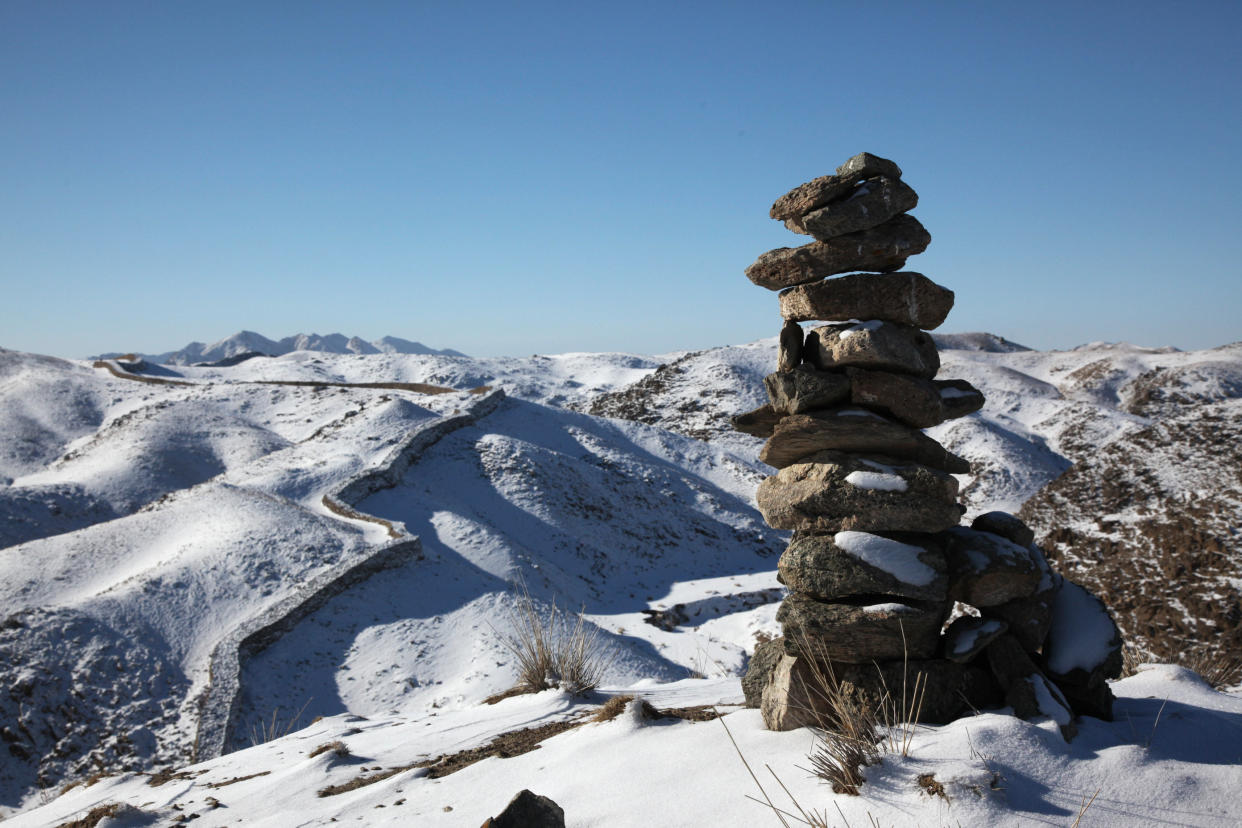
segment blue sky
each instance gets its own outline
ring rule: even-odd
[[[934,236],[930,249],[907,265],[958,292],[944,331],[988,330],[1041,349],[1109,339],[1198,349],[1241,339],[1242,80],[1242,4],[1234,2],[617,3],[7,2],[0,14],[0,346],[75,357],[108,350],[160,351],[250,328],[275,338],[298,332],[394,335],[481,355],[610,350],[657,352],[751,341],[779,330],[776,295],[752,285],[741,272],[764,250],[807,242],[766,217],[775,197],[864,149],[896,160],[922,200],[915,212]]]

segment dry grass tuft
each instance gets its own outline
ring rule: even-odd
[[[106,818],[116,817],[121,811],[122,803],[109,803],[95,807],[82,817],[59,824],[55,828],[94,828],[100,822]]]
[[[309,759],[325,753],[330,752],[337,757],[345,757],[350,755],[350,749],[342,742],[338,740],[319,745],[307,754]]]
[[[261,722],[257,727],[252,726],[250,730],[251,746],[262,744],[285,736],[297,729],[296,725],[311,700],[308,699],[301,709],[286,722],[282,722],[278,719],[280,708],[273,710],[270,721]]]
[[[632,695],[619,695],[611,698],[601,706],[591,718],[591,721],[598,722],[604,722],[613,720],[625,709],[629,702],[636,698]]]
[[[598,628],[589,625],[582,612],[575,613],[572,623],[554,603],[546,613],[539,610],[524,584],[520,584],[521,591],[509,612],[508,619],[513,632],[499,635],[501,642],[513,655],[518,664],[520,688],[525,692],[537,692],[555,687],[559,687],[573,694],[582,695],[598,687],[614,656],[602,652]]]
[[[1183,666],[1199,675],[1212,687],[1217,690],[1222,690],[1242,682],[1242,659],[1225,651],[1215,649],[1201,648],[1197,651],[1188,653],[1181,662]]]
[[[926,773],[918,776],[916,780],[917,785],[925,791],[930,796],[938,796],[947,801],[949,800],[942,783],[936,780],[933,773]]]

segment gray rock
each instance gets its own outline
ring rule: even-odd
[[[801,216],[800,223],[816,240],[825,241],[834,237],[866,230],[888,221],[898,215],[907,212],[917,206],[918,197],[914,190],[899,179],[882,176],[865,179],[847,195],[840,197],[813,211]]]
[[[801,364],[791,370],[773,373],[765,377],[764,383],[774,410],[785,415],[798,414],[817,409],[827,408],[848,399],[851,392],[851,381],[842,373],[820,371],[807,364]]]
[[[764,253],[745,272],[752,283],[774,291],[820,280],[838,274],[854,271],[885,272],[899,270],[909,257],[925,250],[931,241],[930,234],[915,217],[903,214],[885,223],[858,233],[848,234],[823,242],[818,241],[795,248],[783,247]]]
[[[947,594],[946,562],[935,536],[897,535],[890,537],[853,531],[830,534],[797,532],[781,557],[778,566],[780,577],[791,590],[827,601],[873,595],[882,595],[921,601],[944,602]]]
[[[958,379],[933,380],[940,392],[942,408],[945,419],[953,419],[965,416],[981,409],[985,402],[984,395],[967,381]]]
[[[781,314],[784,318],[796,321],[843,321],[855,319],[877,319],[927,330],[936,328],[945,320],[954,303],[954,293],[917,272],[901,271],[890,273],[856,273],[787,288],[779,296]]]
[[[1056,721],[1067,741],[1072,739],[1077,731],[1073,721],[1073,712],[1067,700],[1052,682],[1040,671],[1015,638],[1006,634],[996,637],[985,650],[988,662],[996,681],[1005,693],[1005,701],[1019,718],[1032,719],[1047,716]]]
[[[772,528],[832,533],[847,530],[875,532],[939,532],[958,524],[962,512],[955,502],[959,484],[952,475],[920,465],[886,458],[868,458],[826,451],[805,458],[807,462],[790,465],[760,483],[756,495],[761,514]]]
[[[855,604],[821,602],[807,595],[793,593],[784,600],[777,612],[776,619],[783,627],[785,652],[790,655],[801,655],[808,642],[813,642],[815,653],[834,662],[860,663],[903,658],[925,659],[935,655],[939,645],[940,633],[949,605],[945,602],[911,602],[876,599],[873,603]]]
[[[782,638],[775,638],[759,643],[749,661],[747,671],[741,681],[746,707],[755,708],[760,707],[763,690],[770,681],[777,664],[785,655]]]
[[[876,413],[857,408],[840,408],[786,416],[776,423],[772,435],[760,452],[760,460],[776,468],[782,468],[800,462],[809,455],[825,450],[881,455],[914,462],[952,473],[967,473],[971,470],[968,461],[946,450],[941,444],[917,430],[888,419]]]
[[[565,828],[565,819],[563,809],[548,797],[538,795],[524,789],[515,796],[501,814],[486,821],[481,828]]]
[[[900,178],[902,170],[893,162],[865,152],[852,157],[839,167],[834,175],[822,176],[799,186],[777,199],[770,210],[771,219],[782,220],[799,217],[851,192],[859,182],[866,178],[877,176],[887,176],[891,178]]]
[[[788,319],[783,325],[778,340],[778,372],[790,372],[802,362],[805,335],[800,325]]]
[[[1078,712],[1111,721],[1113,697],[1106,680],[1120,677],[1122,666],[1122,641],[1119,629],[1102,601],[1085,588],[1063,577],[1053,600],[1051,626],[1043,648],[1042,660],[1047,674],[1062,690]]]
[[[962,663],[969,663],[978,655],[996,638],[1008,631],[1008,623],[999,619],[963,615],[954,620],[944,632],[944,656],[950,660]]]
[[[993,511],[979,515],[973,521],[970,527],[976,530],[997,535],[1023,547],[1031,545],[1034,541],[1034,532],[1027,525],[1014,515],[1001,511]]]
[[[771,730],[790,730],[805,726],[833,729],[835,712],[828,700],[833,694],[864,710],[875,711],[886,696],[900,704],[904,689],[907,700],[913,697],[916,683],[925,689],[922,706],[917,709],[917,722],[945,725],[969,710],[988,707],[1000,702],[1000,695],[989,672],[983,668],[940,660],[895,660],[863,664],[827,663],[802,657],[784,656],[778,663],[762,698],[761,710],[765,725]]]
[[[1047,584],[1041,581],[1041,589],[1030,597],[1017,599],[995,606],[982,608],[981,612],[986,616],[1003,620],[1009,625],[1009,633],[1015,637],[1028,653],[1038,652],[1043,645],[1051,625],[1052,605],[1056,590],[1051,578]]]
[[[782,415],[774,410],[771,403],[749,412],[733,416],[731,422],[735,430],[758,437],[765,438],[773,436],[775,425],[780,421]]]
[[[947,533],[946,553],[950,574],[949,595],[954,599],[975,607],[992,607],[1017,599],[1030,597],[1038,591],[1046,569],[1040,552],[1029,547],[1023,547],[997,535],[964,527],[955,527]]]
[[[934,342],[929,334],[915,328],[877,320],[869,320],[864,322],[827,325],[812,329],[807,335],[802,358],[814,366],[825,370],[850,367],[910,374],[931,379],[939,369],[939,356]]]
[[[866,370],[861,368],[847,368],[846,372],[850,381],[850,398],[852,403],[885,413],[914,428],[929,428],[939,424],[946,419],[941,400],[941,393],[934,381],[908,374]]]

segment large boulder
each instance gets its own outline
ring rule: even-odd
[[[813,642],[815,653],[834,662],[860,663],[906,657],[920,659],[933,657],[938,649],[941,630],[948,607],[946,602],[883,601],[855,604],[822,602],[803,594],[793,593],[782,602],[776,617],[783,627],[785,652],[790,655],[801,655],[808,642]]]
[[[857,273],[791,287],[781,292],[779,299],[781,313],[784,318],[796,321],[842,321],[854,319],[877,319],[928,330],[938,327],[946,318],[954,303],[954,292],[937,284],[921,274],[910,270],[891,273]]]
[[[902,214],[885,223],[861,232],[841,236],[825,242],[818,241],[795,248],[783,247],[764,253],[745,272],[752,283],[774,291],[823,279],[838,274],[853,271],[885,272],[899,270],[909,257],[925,250],[932,238],[920,222],[912,216]]]
[[[774,372],[763,380],[774,410],[786,415],[799,414],[818,409],[827,408],[849,399],[851,392],[851,381],[843,373],[821,371],[808,364],[801,364],[791,370]]]
[[[801,461],[809,455],[825,450],[882,455],[911,461],[952,473],[969,473],[970,463],[945,449],[941,444],[917,430],[893,421],[873,412],[858,408],[840,408],[787,416],[775,424],[772,435],[761,451],[760,460],[776,468],[782,468]]]
[[[927,724],[946,724],[972,709],[988,707],[1000,701],[1000,695],[989,671],[974,665],[963,665],[943,660],[894,660],[862,664],[834,663],[802,656],[784,656],[778,662],[762,694],[761,711],[765,725],[771,730],[786,731],[805,726],[830,729],[835,726],[839,699],[866,712],[875,713],[883,702],[899,707],[904,696],[908,710],[895,712],[897,720],[915,719]],[[922,705],[913,705],[916,683],[921,690]]]
[[[761,514],[772,528],[832,533],[845,530],[876,532],[939,532],[959,524],[961,511],[956,502],[958,482],[952,475],[924,466],[881,457],[867,458],[826,450],[807,457],[805,462],[788,466],[760,483],[756,497]]]
[[[864,596],[882,595],[911,600],[942,602],[946,599],[947,582],[944,557],[935,536],[900,535],[900,540],[865,532],[845,531],[832,534],[797,532],[781,557],[778,566],[781,579],[791,590],[827,601]]]
[[[863,181],[846,195],[802,216],[797,221],[805,231],[818,240],[825,241],[837,236],[858,232],[874,227],[914,208],[918,202],[917,193],[900,179],[878,176]]]
[[[1113,697],[1106,680],[1119,677],[1122,669],[1122,641],[1118,627],[1103,602],[1082,586],[1063,578],[1053,600],[1051,625],[1043,650],[1042,659],[1046,672],[1061,689],[1078,712],[1111,721]]]
[[[843,196],[847,195],[864,179],[877,176],[901,177],[901,170],[894,162],[868,153],[860,153],[850,158],[836,170],[834,175],[821,176],[799,186],[777,199],[770,210],[770,217],[782,221],[793,218],[798,218]]]
[[[803,360],[824,370],[851,367],[910,374],[931,379],[939,369],[939,356],[932,337],[919,329],[880,320],[868,320],[862,322],[827,325],[815,328],[808,332],[803,351]]]
[[[946,539],[946,553],[950,574],[949,594],[952,598],[975,607],[991,607],[1021,598],[1030,597],[1038,591],[1048,567],[1038,547],[1023,547],[997,535],[964,527],[957,527],[948,531]]]

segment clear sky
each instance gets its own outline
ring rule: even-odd
[[[7,0],[0,4],[0,346],[73,357],[104,351],[163,351],[249,329],[277,338],[299,332],[393,335],[480,355],[619,350],[650,353],[752,341],[780,329],[775,295],[750,283],[741,272],[763,251],[808,242],[766,217],[774,198],[864,150],[897,160],[922,199],[915,212],[934,236],[930,249],[907,266],[957,291],[957,304],[942,331],[988,330],[1040,349],[1108,339],[1200,349],[1242,339],[1242,46],[1242,2],[591,2],[71,2]]]

